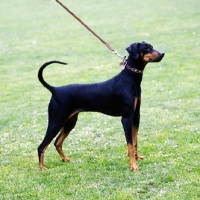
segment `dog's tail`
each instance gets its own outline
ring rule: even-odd
[[[40,82],[41,82],[43,86],[47,88],[51,93],[54,87],[48,84],[43,78],[43,72],[44,68],[51,64],[56,63],[65,65],[68,64],[63,62],[57,61],[51,61],[44,63],[40,68],[38,72],[38,78]]]

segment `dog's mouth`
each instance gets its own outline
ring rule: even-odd
[[[160,62],[163,58],[165,54],[166,53],[159,53],[159,57],[158,57],[155,59],[150,58],[149,61],[150,62]]]

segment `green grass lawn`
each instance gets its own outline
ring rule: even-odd
[[[139,172],[129,172],[129,162],[125,138],[119,118],[114,118],[97,113],[81,113],[77,125],[64,143],[64,152],[74,161],[70,163],[63,163],[51,142],[45,154],[45,163],[49,170],[43,172],[39,170],[37,152],[37,148],[44,136],[47,124],[47,107],[51,95],[39,82],[37,78],[37,71],[44,62],[51,60],[59,60],[70,64],[66,66],[54,65],[46,69],[44,73],[45,79],[51,84],[57,86],[72,83],[92,83],[106,80],[120,72],[119,65],[120,59],[112,53],[88,31],[53,0],[15,1],[2,0],[0,16],[0,138],[0,199],[36,199],[40,200],[75,199],[80,200],[109,199],[113,200],[146,199],[174,199],[195,200],[200,199],[200,66],[200,0],[175,0],[111,1],[81,1],[75,0],[71,1],[61,0],[96,32],[123,55],[127,55],[125,49],[129,43],[147,41],[166,54],[162,62],[155,64],[148,64],[145,70],[142,85],[142,96],[141,119],[139,135],[139,152],[146,157],[144,161],[138,161]]]

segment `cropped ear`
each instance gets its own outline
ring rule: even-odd
[[[134,58],[132,59],[138,59],[139,54],[138,49],[138,47],[139,43],[134,43],[132,44],[125,49],[128,51],[129,55],[130,55]]]

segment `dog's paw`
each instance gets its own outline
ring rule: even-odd
[[[136,155],[136,160],[144,160],[144,156]]]
[[[130,164],[130,170],[133,171],[138,171],[139,169],[137,166],[137,164]]]
[[[49,169],[43,166],[40,166],[40,170],[43,171],[47,170]]]
[[[63,160],[61,161],[66,162],[71,162],[73,161],[69,158],[65,157],[61,159]]]

